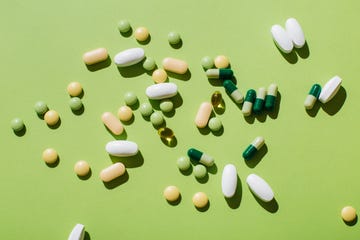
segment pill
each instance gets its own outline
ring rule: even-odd
[[[162,112],[170,112],[172,111],[174,106],[172,101],[168,99],[163,99],[165,100],[162,100],[159,106]]]
[[[85,236],[85,229],[84,225],[80,224],[76,224],[74,228],[72,230],[68,238],[68,240],[84,240]]]
[[[348,206],[344,207],[341,211],[341,215],[342,219],[346,222],[351,222],[355,221],[356,217],[357,219],[356,209],[354,207],[350,206]]]
[[[82,160],[81,160],[77,162],[76,163],[74,167],[74,172],[79,176],[84,176],[88,175],[90,171],[90,167],[88,163],[86,161]]]
[[[34,108],[36,113],[40,116],[44,115],[48,110],[49,110],[47,105],[46,103],[42,101],[39,101],[35,103]]]
[[[126,140],[115,140],[107,143],[105,147],[107,153],[113,156],[122,157],[133,156],[137,154],[138,152],[138,145],[134,142]]]
[[[226,56],[222,55],[220,55],[215,57],[214,62],[216,68],[228,68],[230,64],[229,60]]]
[[[320,102],[325,103],[329,102],[336,94],[340,88],[342,81],[342,80],[339,76],[335,76],[329,80],[323,87],[321,91],[318,100],[319,98]]]
[[[179,33],[177,32],[171,31],[173,32],[169,32],[168,36],[168,40],[171,45],[175,45],[180,43],[181,41],[181,37]]]
[[[253,140],[253,141],[245,150],[242,155],[244,159],[248,160],[252,158],[257,151],[265,144],[265,141],[263,137],[259,136]]]
[[[275,106],[276,99],[278,90],[278,86],[274,83],[273,83],[269,85],[265,99],[265,109],[268,110],[273,110]]]
[[[178,88],[176,84],[172,83],[159,83],[150,86],[146,88],[146,92],[145,92],[149,99],[158,100],[166,98],[170,98],[176,95],[177,94],[177,90]]]
[[[25,126],[23,120],[19,118],[15,118],[11,120],[11,128],[12,128],[14,132],[18,132],[24,129]]]
[[[311,88],[304,102],[304,104],[305,108],[309,110],[312,109],[318,98],[320,94],[321,90],[321,86],[318,84],[314,84]]]
[[[100,48],[85,52],[83,56],[83,60],[86,65],[91,65],[104,61],[108,59],[108,53],[106,49],[104,48]]]
[[[178,168],[180,169],[178,170],[184,171],[188,170],[191,166],[191,162],[190,162],[189,158],[183,156],[178,158],[176,163]]]
[[[179,59],[167,57],[168,58],[164,58],[162,62],[163,68],[167,71],[169,71],[178,74],[185,74],[188,70],[188,64],[184,61]]]
[[[148,29],[144,27],[138,27],[135,31],[134,35],[136,40],[140,42],[144,42],[148,39],[150,35]]]
[[[42,154],[42,159],[48,164],[53,164],[57,162],[58,160],[58,154],[56,150],[52,148],[48,148],[44,150]]]
[[[279,25],[273,25],[271,28],[271,33],[274,41],[277,46],[282,52],[286,53],[290,53],[293,49],[293,43],[285,29]]]
[[[196,208],[203,208],[207,206],[209,201],[208,198],[208,196],[203,192],[198,192],[194,194],[192,200],[193,203]]]
[[[211,99],[211,104],[212,104],[214,108],[222,108],[223,101],[221,92],[217,91],[216,91],[212,94]]]
[[[128,22],[130,21],[125,20],[121,20],[120,22],[119,20],[118,27],[119,31],[122,33],[126,33],[130,31],[131,27],[130,23]]]
[[[151,104],[147,102],[141,104],[139,109],[141,114],[143,115],[141,116],[148,117],[153,113],[153,109]]]
[[[200,106],[196,115],[195,119],[195,123],[198,128],[205,128],[207,125],[212,112],[212,105],[208,102],[202,102]]]
[[[242,112],[245,117],[251,115],[252,111],[252,107],[254,102],[255,102],[256,97],[256,93],[255,90],[251,89],[249,89],[246,94],[246,95],[242,108]]]
[[[83,91],[83,89],[80,83],[78,82],[72,82],[68,84],[67,88],[67,92],[68,92],[70,96],[75,97],[80,96]]]
[[[103,182],[109,182],[121,176],[125,173],[126,169],[123,163],[119,162],[117,162],[104,169],[100,172],[100,177]]]
[[[137,64],[138,63],[144,59],[145,55],[145,53],[143,49],[141,48],[132,48],[125,50],[115,55],[114,60],[115,64],[119,67],[125,67]]]
[[[285,26],[286,31],[293,43],[295,48],[300,48],[304,46],[305,44],[305,39],[303,31],[298,21],[294,18],[290,18],[288,19],[287,20]]]
[[[211,131],[216,132],[222,129],[222,124],[221,120],[217,117],[213,117],[209,119],[208,126]]]
[[[221,68],[219,69],[210,69],[206,70],[206,74],[209,79],[216,79],[229,80],[233,78],[233,71],[230,69],[225,68]]]
[[[131,120],[133,116],[133,113],[131,108],[127,106],[121,106],[118,111],[118,116],[121,121],[127,122]]]
[[[189,157],[189,158],[201,163],[206,166],[209,167],[211,167],[214,163],[214,158],[196,149],[192,148],[190,148],[187,153]]]
[[[207,174],[207,170],[205,166],[203,165],[199,164],[195,166],[193,170],[193,173],[195,177],[196,178],[200,179],[205,177]]]
[[[264,179],[259,176],[255,174],[251,174],[247,177],[246,181],[249,187],[253,194],[263,201],[265,202],[269,202],[274,198],[274,194],[272,189],[269,185]]]
[[[169,128],[165,127],[158,129],[158,134],[163,141],[168,144],[171,144],[174,139],[175,136],[173,131]]]
[[[156,69],[152,74],[152,78],[155,83],[162,83],[166,81],[168,77],[166,71],[163,69]]]
[[[153,125],[155,126],[159,126],[163,124],[164,122],[164,118],[161,112],[153,112],[150,116],[150,120]]]
[[[44,119],[47,124],[47,125],[52,126],[56,125],[59,121],[60,118],[58,113],[54,110],[50,110],[46,112],[44,116]]]
[[[236,191],[237,185],[237,172],[236,167],[232,164],[226,164],[223,170],[222,177],[222,181],[221,185],[222,187],[222,191],[223,195],[227,198],[230,198],[234,196]]]
[[[101,117],[102,121],[107,128],[115,135],[121,135],[124,130],[124,128],[122,124],[113,114],[109,112],[104,112]]]
[[[133,92],[126,92],[124,95],[124,100],[126,104],[126,105],[130,106],[135,105],[138,101],[136,94]]]
[[[230,80],[225,80],[223,83],[223,85],[227,93],[228,94],[229,94],[234,101],[235,103],[239,104],[243,102],[244,98],[243,96],[238,89],[234,83]]]
[[[201,64],[204,69],[210,69],[214,67],[214,61],[211,57],[207,56],[203,57],[201,60]]]
[[[154,59],[150,57],[147,57],[143,63],[143,68],[148,71],[149,71],[153,70],[156,66],[156,63]]]
[[[257,114],[261,112],[263,110],[266,94],[266,89],[264,87],[260,87],[262,88],[259,88],[256,94],[256,98],[253,107],[253,112]]]
[[[167,201],[172,202],[174,202],[179,199],[180,195],[180,193],[179,189],[175,186],[168,186],[164,189],[163,194],[163,195]]]
[[[83,106],[81,99],[78,97],[72,97],[69,101],[69,105],[72,111],[76,111],[80,110]]]

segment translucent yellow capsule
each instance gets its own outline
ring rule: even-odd
[[[219,91],[215,91],[212,95],[211,98],[211,102],[214,108],[222,108],[222,95]]]
[[[174,132],[169,128],[165,127],[158,129],[158,133],[161,139],[165,144],[170,146],[174,144],[175,138]]]

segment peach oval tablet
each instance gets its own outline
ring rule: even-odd
[[[167,71],[173,72],[177,74],[184,74],[186,73],[188,69],[188,65],[185,61],[178,59],[168,57],[168,58],[163,59],[162,64],[164,69]]]
[[[195,119],[195,123],[198,128],[202,128],[206,127],[210,117],[212,111],[212,107],[211,103],[207,102],[203,102],[200,106],[196,116]]]
[[[123,163],[119,162],[117,162],[108,167],[104,169],[100,172],[100,177],[103,182],[109,182],[113,180],[118,177],[122,176],[125,173],[126,169]]]
[[[106,49],[104,48],[99,48],[92,50],[85,53],[84,52],[83,59],[83,60],[86,65],[90,65],[98,63],[104,61],[108,58],[108,53]]]
[[[123,132],[124,128],[122,124],[113,114],[109,112],[104,112],[101,117],[102,121],[107,128],[114,134],[116,135],[120,135]]]

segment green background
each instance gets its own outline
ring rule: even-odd
[[[336,1],[195,1],[191,0],[175,1],[17,1],[4,0],[0,9],[1,51],[1,101],[0,136],[2,145],[0,167],[0,239],[66,239],[76,223],[85,224],[89,239],[246,239],[356,239],[360,233],[360,225],[347,226],[340,217],[341,208],[349,204],[360,210],[358,130],[359,117],[359,51],[360,34],[358,30],[360,3],[354,0]],[[177,145],[173,147],[165,146],[152,125],[136,109],[134,123],[125,126],[127,135],[120,136],[138,143],[142,155],[126,161],[128,177],[118,186],[106,187],[98,177],[100,171],[113,162],[104,149],[105,144],[114,138],[103,126],[99,116],[105,111],[115,112],[124,102],[123,96],[126,91],[134,91],[141,102],[148,101],[144,92],[146,87],[152,84],[151,76],[136,66],[120,73],[114,63],[97,71],[89,71],[82,61],[82,53],[98,47],[106,47],[112,59],[118,51],[137,46],[142,46],[147,56],[154,57],[159,66],[164,57],[169,56],[187,60],[191,74],[190,80],[170,77],[169,81],[178,85],[180,95],[174,116],[166,118],[166,124],[176,133]],[[207,79],[200,64],[200,59],[206,55],[214,57],[221,54],[228,56],[236,76],[239,89],[244,93],[250,88],[258,88],[276,81],[281,96],[278,113],[244,119],[240,109],[230,99],[221,86],[212,85]],[[308,53],[304,49],[285,58],[275,47],[270,34],[270,27],[277,23],[283,25],[288,17],[297,17],[306,35]],[[215,90],[222,91],[226,107],[225,113],[218,115],[224,126],[224,132],[218,136],[208,131],[198,131],[193,122],[201,101],[208,101]],[[215,158],[217,169],[212,169],[206,182],[198,182],[192,174],[184,175],[179,172],[175,163],[177,158],[184,155],[189,147],[198,148]],[[333,101],[323,106],[318,103],[314,111],[307,113],[302,104],[313,83],[323,84],[335,75],[343,77],[343,87]],[[278,208],[258,203],[244,182],[249,173],[255,173],[263,177],[273,188]],[[221,193],[221,176],[223,167],[230,162],[237,167],[241,186],[235,199],[227,202]],[[146,25],[151,35],[151,41],[143,46],[136,42],[133,36],[123,37],[117,29],[117,21],[128,18],[133,28]],[[84,87],[84,114],[74,115],[68,105],[67,83],[78,80]],[[34,113],[33,104],[41,99],[60,113],[61,125],[56,129],[51,129]],[[267,150],[252,162],[246,163],[241,156],[243,150],[258,134],[265,137]],[[162,192],[167,185],[177,185],[183,197],[178,205],[172,206],[163,199]],[[80,158],[88,161],[92,169],[92,176],[86,180],[79,179],[73,172],[73,166]],[[60,153],[59,166],[50,168],[41,160],[41,152],[48,147],[53,147]],[[207,211],[197,211],[190,200],[196,191],[205,191],[211,200]],[[24,136],[16,136],[10,127],[10,120],[16,116],[24,119],[27,129]],[[178,49],[172,48],[167,41],[167,33],[174,29],[182,35],[183,45]]]

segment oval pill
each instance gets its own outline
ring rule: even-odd
[[[72,230],[68,238],[68,240],[83,240],[85,236],[85,229],[84,225],[80,224],[76,224],[74,228]]]
[[[202,102],[200,106],[196,115],[195,119],[195,123],[198,128],[203,128],[207,126],[208,122],[212,112],[212,107],[211,103],[207,102]]]
[[[107,143],[105,147],[107,153],[113,156],[124,157],[136,155],[138,152],[138,146],[135,142],[124,140],[115,140]]]
[[[115,55],[114,60],[115,64],[119,67],[125,67],[133,65],[138,63],[144,59],[145,55],[145,53],[143,49],[141,48],[131,48],[118,53],[118,54]]]
[[[271,33],[274,41],[280,50],[285,53],[290,53],[293,49],[293,43],[285,29],[279,25],[273,25],[271,28]]]
[[[188,70],[188,64],[184,61],[179,59],[167,57],[168,58],[163,59],[162,63],[163,67],[166,71],[169,71],[178,74],[185,74]]]
[[[108,167],[104,169],[100,172],[100,177],[103,182],[109,182],[113,180],[118,177],[122,176],[125,173],[126,169],[124,164],[120,162],[117,162]]]
[[[91,65],[107,60],[108,57],[108,53],[106,49],[104,48],[99,48],[92,50],[85,53],[84,52],[83,59],[84,63],[87,65]]]
[[[230,198],[234,196],[236,191],[237,185],[237,172],[236,167],[232,164],[228,164],[224,167],[222,175],[222,191],[224,196],[228,198]]]
[[[169,98],[175,96],[177,93],[177,85],[173,83],[160,83],[152,85],[148,87],[147,86],[146,92],[145,92],[149,99],[160,100],[160,99]]]
[[[256,196],[260,199],[265,202],[269,202],[274,198],[274,194],[273,191],[267,182],[256,174],[251,174],[247,177],[246,181],[250,189],[254,194]]]
[[[298,21],[294,18],[291,18],[287,19],[285,26],[286,31],[288,34],[294,45],[294,47],[299,48],[303,47],[305,44],[305,37],[302,29]]]
[[[119,120],[119,119],[115,117],[112,113],[108,112],[104,112],[101,117],[102,121],[104,124],[113,134],[118,135],[122,134],[124,128],[122,124]]]
[[[336,94],[340,88],[342,81],[342,80],[339,76],[335,76],[329,80],[324,86],[321,91],[319,97],[319,101],[323,103],[326,103],[330,101]]]

